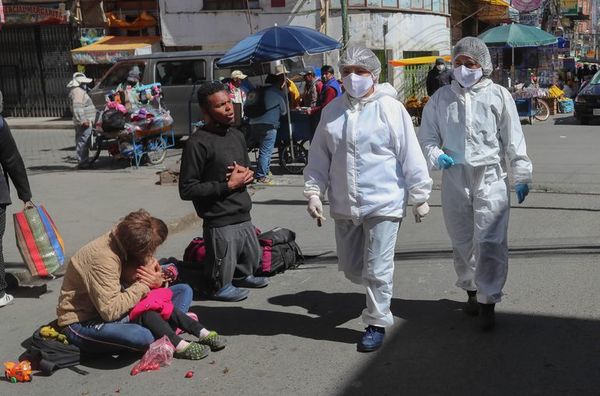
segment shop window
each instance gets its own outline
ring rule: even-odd
[[[145,62],[140,62],[132,63],[128,62],[128,63],[117,64],[114,68],[110,70],[109,74],[100,82],[99,87],[103,89],[115,89],[119,84],[126,83],[130,71],[137,67],[143,80],[139,82],[144,85],[143,76],[144,76]]]
[[[259,0],[248,0],[250,1],[242,0],[204,0],[203,5],[203,10],[241,10],[249,8],[252,9],[259,9]]]
[[[163,86],[186,85],[191,85],[198,81],[206,81],[205,60],[178,60],[176,61],[171,61],[159,62],[156,67],[156,73],[155,77],[157,82],[160,82]]]
[[[271,7],[275,8],[280,7],[285,7],[285,0],[271,0]]]
[[[348,7],[364,7],[366,2],[364,1],[366,0],[348,0]]]
[[[382,7],[391,8],[398,8],[398,0],[382,0]]]

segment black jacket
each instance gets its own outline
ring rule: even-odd
[[[205,227],[219,227],[241,223],[250,220],[251,200],[246,187],[231,191],[227,187],[227,167],[237,163],[246,167],[250,166],[246,143],[242,133],[235,128],[223,126],[212,129],[205,127],[197,129],[186,143],[182,155],[179,184],[179,192],[182,199],[192,201],[198,215],[203,218]]]
[[[31,200],[31,192],[24,163],[16,145],[8,125],[2,116],[0,116],[0,162],[1,166],[0,173],[0,205],[11,204],[9,184],[6,175],[11,179],[17,191],[18,197],[25,202]]]
[[[452,78],[452,71],[447,69],[440,72],[435,66],[428,72],[426,84],[428,96],[432,96],[437,90],[443,86],[451,84]]]

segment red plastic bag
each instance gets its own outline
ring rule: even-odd
[[[159,370],[159,368],[169,365],[172,362],[175,349],[167,337],[165,336],[157,340],[150,345],[149,348],[138,363],[133,367],[130,374],[132,375],[136,375],[143,371]]]

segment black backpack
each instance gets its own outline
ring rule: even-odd
[[[257,118],[262,116],[268,111],[273,109],[279,105],[267,109],[265,101],[265,90],[268,88],[264,86],[259,86],[248,93],[243,107],[244,115],[249,118]]]
[[[272,276],[290,269],[296,268],[305,261],[300,248],[295,241],[296,236],[294,232],[286,228],[276,227],[276,228],[258,235],[259,242],[262,248],[262,257],[261,264],[256,274],[258,276]]]
[[[102,124],[102,130],[106,132],[115,132],[123,130],[125,126],[125,115],[116,109],[108,109],[102,113],[102,118],[101,116]]]
[[[89,373],[74,366],[80,365],[82,355],[79,347],[69,344],[65,344],[55,339],[49,339],[43,338],[40,334],[41,327],[34,332],[31,338],[26,341],[26,345],[27,351],[21,356],[19,360],[29,360],[32,364],[32,368],[39,370],[46,375],[50,375],[58,369],[67,368],[80,374],[85,375]],[[56,328],[56,321],[49,325]]]

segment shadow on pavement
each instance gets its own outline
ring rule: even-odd
[[[269,299],[269,303],[285,306],[297,305],[306,308],[309,313],[317,315],[317,318],[302,314],[235,307],[217,307],[195,306],[190,309],[211,326],[208,320],[214,320],[220,334],[230,336],[244,334],[250,334],[264,336],[286,334],[317,340],[326,340],[351,344],[355,344],[362,333],[352,329],[336,327],[359,316],[364,306],[365,296],[357,293],[326,293],[319,291],[307,291],[299,293],[274,297]]]
[[[574,318],[508,313],[503,313],[501,304],[497,312],[497,327],[493,333],[479,332],[477,318],[468,317],[460,311],[460,303],[448,300],[432,301],[412,301],[395,299],[392,306],[394,314],[406,320],[389,331],[384,346],[354,378],[350,378],[340,395],[487,395],[578,395],[597,394],[600,387],[600,377],[598,373],[598,355],[600,351],[600,322]]]
[[[306,199],[302,200],[285,200],[273,199],[271,200],[257,201],[253,201],[254,206],[255,205],[286,205],[284,206],[291,205],[296,205],[305,206],[307,205],[307,201]]]

